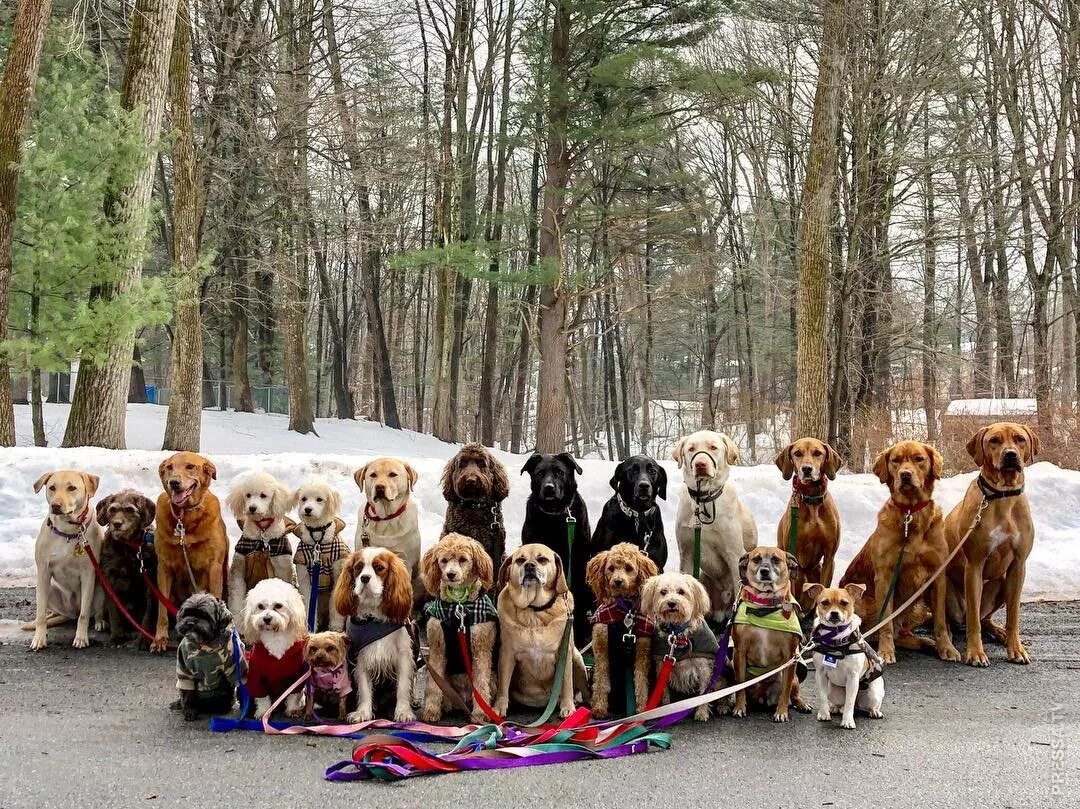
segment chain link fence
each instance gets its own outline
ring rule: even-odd
[[[271,413],[289,415],[289,404],[288,387],[273,385],[271,386],[252,386],[252,403],[256,412]],[[235,409],[234,386],[230,383],[223,383],[219,380],[205,380],[203,384],[203,409]],[[171,397],[171,389],[163,384],[165,380],[146,377],[147,402],[167,407]]]

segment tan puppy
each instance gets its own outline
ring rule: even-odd
[[[1024,492],[1024,467],[1034,461],[1039,449],[1039,439],[1034,431],[1023,425],[1001,421],[977,431],[967,443],[968,452],[980,468],[980,474],[969,486],[962,501],[950,512],[944,523],[945,538],[951,551],[974,522],[984,498],[989,502],[980,522],[949,566],[949,618],[958,623],[966,620],[967,644],[964,659],[970,665],[985,667],[990,665],[982,641],[982,630],[1006,647],[1009,661],[1026,665],[1030,658],[1019,637],[1020,600],[1024,582],[1026,561],[1033,547],[1034,529],[1028,500]],[[1006,608],[1006,628],[994,623],[992,616],[1003,604]]]
[[[242,532],[234,548],[228,575],[229,609],[238,617],[243,609],[247,591],[265,578],[277,578],[295,585],[292,557],[293,551],[288,537],[295,525],[287,515],[295,505],[294,492],[267,472],[257,471],[245,474],[234,481],[225,499],[225,505],[231,511]]]
[[[466,630],[475,687],[486,703],[491,700],[493,655],[498,628],[496,608],[487,593],[494,583],[494,570],[491,558],[479,542],[457,533],[449,533],[426,552],[420,561],[425,589],[433,599],[426,604],[424,610],[428,617],[426,632],[429,648],[427,668],[444,679],[448,677],[466,704],[472,703],[472,695],[461,654],[457,634],[463,625]],[[429,674],[421,718],[426,722],[438,722],[450,702]],[[488,717],[475,704],[470,718],[477,723],[488,722]]]
[[[802,638],[799,622],[798,604],[791,591],[792,573],[798,567],[795,558],[778,548],[763,546],[754,549],[740,559],[740,572],[744,585],[735,615],[732,636],[734,642],[733,665],[736,683],[740,683],[784,664],[792,657]],[[794,666],[788,666],[781,673],[737,693],[733,716],[746,717],[748,695],[761,704],[776,705],[773,722],[788,722],[790,705],[807,714],[812,709],[801,697]]]
[[[229,545],[218,498],[209,491],[211,481],[216,479],[216,466],[210,461],[197,453],[179,452],[165,459],[159,466],[159,475],[164,491],[157,499],[156,512],[155,549],[158,558],[157,585],[163,594],[178,605],[194,592],[188,569],[189,563],[197,589],[208,592],[216,598],[222,598],[223,586]],[[165,651],[168,641],[168,611],[164,605],[159,605],[155,640],[150,651],[158,652]]]
[[[713,621],[719,625],[725,624],[739,586],[738,561],[743,553],[757,545],[757,530],[752,515],[738,497],[735,485],[730,480],[730,466],[739,462],[739,448],[728,436],[710,431],[701,431],[680,439],[671,455],[679,464],[685,484],[680,493],[676,524],[676,533],[680,554],[680,570],[685,573],[693,573],[695,525],[701,524],[701,560],[700,579],[709,596]]]
[[[364,493],[365,501],[360,507],[354,549],[359,550],[364,547],[381,547],[392,551],[402,558],[411,574],[415,596],[423,592],[419,574],[421,539],[418,524],[418,508],[410,495],[418,477],[416,470],[406,462],[397,458],[382,457],[375,459],[355,471],[354,480]]]
[[[566,582],[561,559],[548,546],[530,543],[520,547],[503,562],[500,571],[501,591],[498,598],[498,612],[500,624],[500,644],[498,694],[493,709],[502,716],[506,716],[511,698],[525,706],[544,707],[554,687],[559,689],[558,709],[560,717],[565,718],[574,711],[575,682],[580,690],[587,691],[584,661],[572,643],[561,683],[553,683],[564,630],[574,607],[574,600]]]
[[[866,586],[866,595],[857,602],[856,611],[864,624],[876,624],[899,558],[901,562],[897,585],[885,609],[886,614],[913,594],[945,560],[948,550],[944,535],[941,509],[933,500],[934,484],[942,470],[942,457],[932,446],[916,441],[903,441],[883,451],[874,462],[873,471],[888,488],[892,496],[879,511],[877,527],[851,563],[840,582],[842,588],[855,581]],[[912,634],[912,630],[925,620],[928,607],[933,611],[935,649],[942,660],[958,661],[960,657],[952,642],[945,614],[947,579],[943,574],[932,585],[932,601],[922,598],[880,630],[878,652],[886,663],[896,663],[895,624],[900,628],[900,646],[912,649],[924,649],[924,641]]]
[[[837,472],[843,465],[843,459],[830,445],[815,438],[802,438],[786,446],[778,455],[775,462],[782,473],[784,480],[792,480],[794,490],[777,528],[777,546],[794,555],[800,564],[792,584],[792,591],[799,600],[804,612],[808,612],[814,601],[803,591],[806,582],[817,582],[827,587],[831,585],[834,569],[834,560],[841,533],[840,517],[832,494],[826,490],[828,481],[835,479]],[[791,541],[792,507],[797,510],[794,548]]]
[[[637,712],[643,710],[648,698],[648,686],[654,625],[645,616],[640,607],[640,590],[647,580],[659,573],[655,564],[636,544],[624,542],[594,556],[587,565],[586,580],[594,595],[598,607],[592,618],[593,628],[592,637],[595,660],[591,707],[594,718],[608,717],[609,698],[612,688],[612,659],[616,659],[617,688],[621,693],[625,688],[625,671],[627,666],[632,666],[634,704]],[[616,712],[624,714],[628,695],[624,694]],[[610,648],[609,641],[616,643],[616,649]]]
[[[77,620],[73,647],[82,649],[89,645],[88,631],[90,619],[94,617],[96,630],[103,630],[103,592],[97,585],[94,571],[84,548],[89,545],[96,558],[100,558],[103,539],[102,527],[97,523],[91,500],[99,485],[99,476],[77,471],[62,470],[43,474],[34,484],[35,494],[44,489],[50,512],[41,525],[35,544],[36,582],[36,609],[34,622],[22,628],[35,631],[30,644],[30,650],[41,650],[47,645],[47,628],[68,618]]]
[[[314,718],[316,704],[324,706],[337,706],[336,718],[344,718],[347,712],[346,704],[348,694],[352,691],[347,664],[348,637],[342,632],[327,631],[309,635],[305,643],[303,656],[311,675],[311,688],[305,689],[304,715],[309,720]]]

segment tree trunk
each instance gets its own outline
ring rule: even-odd
[[[112,264],[122,274],[118,282],[96,293],[101,297],[115,297],[130,291],[141,279],[151,195],[155,173],[157,144],[164,107],[169,62],[177,11],[178,0],[137,0],[134,9],[121,97],[123,108],[140,113],[142,133],[147,148],[130,180],[106,201],[106,216],[125,236],[120,249],[100,258],[103,264]],[[135,337],[133,329],[117,329],[103,336],[105,361],[100,363],[81,362],[63,443],[65,447],[89,445],[117,449],[125,448],[126,395],[128,391]]]
[[[817,85],[812,113],[811,132],[799,227],[799,261],[796,295],[797,330],[796,385],[795,408],[792,437],[827,435],[828,395],[826,316],[828,288],[829,238],[837,158],[835,134],[842,104],[846,68],[845,31],[847,13],[845,0],[826,0]]]
[[[169,98],[174,134],[172,162],[174,172],[173,247],[176,306],[170,362],[170,381],[171,391],[162,450],[198,452],[200,446],[202,405],[203,330],[200,303],[200,269],[198,263],[198,229],[202,213],[201,186],[196,158],[191,112],[190,79],[191,54],[189,9],[187,0],[180,0],[170,64]]]
[[[924,193],[924,268],[923,293],[922,396],[927,440],[932,443],[937,440],[936,386],[936,367],[937,333],[935,305],[937,235],[933,169],[930,147],[929,112],[924,110],[924,154],[925,168],[922,181]]]
[[[12,277],[12,244],[24,131],[31,112],[35,80],[52,7],[52,0],[19,0],[9,49],[7,53],[0,88],[0,343],[7,339]],[[5,357],[0,354],[0,446],[15,446],[15,430],[10,367]]]

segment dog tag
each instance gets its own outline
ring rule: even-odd
[[[84,555],[85,551],[82,543],[77,543],[74,550],[74,555],[80,557]]]
[[[836,658],[830,655],[823,655],[823,665],[830,668],[836,668],[838,662]]]

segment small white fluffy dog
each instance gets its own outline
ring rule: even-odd
[[[746,552],[757,546],[757,530],[752,515],[738,497],[734,483],[730,479],[730,466],[739,462],[739,449],[729,436],[711,431],[699,431],[683,438],[676,444],[672,456],[679,464],[685,484],[680,492],[676,523],[676,536],[680,553],[680,570],[685,573],[693,573],[694,541],[695,527],[701,520],[701,556],[700,579],[709,597],[711,606],[710,615],[717,624],[725,623],[739,588],[739,559]]]
[[[319,591],[315,631],[329,630],[343,631],[345,618],[333,608],[331,595],[333,588],[343,569],[350,550],[342,535],[346,525],[337,515],[341,505],[341,494],[324,479],[315,477],[305,481],[293,494],[300,522],[292,531],[298,538],[294,561],[297,584],[306,605],[310,603],[314,563],[319,562]]]
[[[94,617],[96,631],[103,631],[103,590],[97,586],[95,573],[83,546],[88,545],[99,559],[104,535],[90,502],[99,485],[99,476],[77,471],[63,470],[43,474],[34,484],[35,494],[44,488],[50,511],[39,530],[35,545],[35,560],[37,572],[35,621],[22,629],[35,631],[30,644],[30,650],[41,650],[47,645],[47,628],[69,619],[77,619],[74,648],[86,648],[89,644],[88,633],[90,618]]]
[[[257,714],[260,718],[281,694],[299,678],[304,669],[303,649],[307,637],[306,624],[306,607],[297,589],[291,584],[276,578],[267,578],[257,583],[246,595],[240,626],[241,633],[251,646],[247,654],[247,686],[251,696],[256,699]],[[300,688],[287,697],[285,703],[286,715],[295,718],[303,715],[304,689]]]
[[[383,679],[394,679],[396,684],[395,722],[415,721],[415,715],[411,705],[415,673],[415,661],[410,633],[406,624],[412,608],[413,594],[410,576],[405,564],[398,555],[384,548],[368,547],[353,552],[348,558],[333,592],[335,608],[349,618],[346,629],[349,638],[350,656],[357,696],[357,709],[346,717],[349,723],[364,722],[374,718],[374,686]]]
[[[294,525],[286,516],[294,505],[293,492],[270,474],[259,471],[246,474],[234,481],[225,501],[241,528],[241,536],[236,544],[229,570],[228,590],[230,610],[236,615],[240,614],[244,606],[247,592],[264,578],[275,577],[293,584],[293,552],[288,536]]]
[[[879,719],[883,717],[881,710],[884,697],[884,680],[880,675],[868,682],[860,689],[861,682],[876,670],[869,656],[873,651],[859,633],[861,620],[855,612],[855,606],[865,591],[863,584],[853,583],[843,588],[826,588],[817,583],[808,583],[803,590],[815,599],[816,615],[811,639],[824,649],[816,650],[813,656],[819,703],[817,717],[820,721],[829,722],[833,713],[841,712],[841,726],[846,729],[855,729],[854,708],[865,710],[871,718]]]

